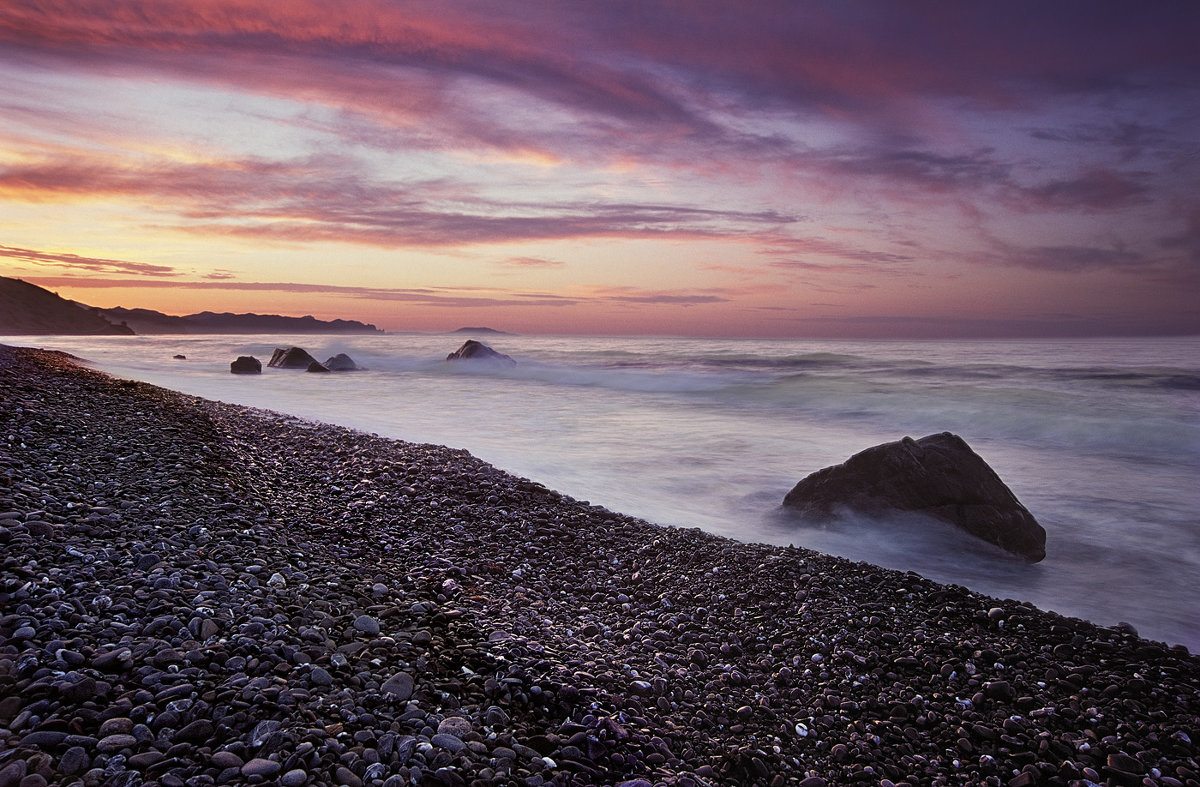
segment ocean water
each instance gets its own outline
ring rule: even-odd
[[[218,400],[266,408],[405,440],[463,447],[490,463],[573,496],[664,525],[697,527],[741,540],[796,545],[919,574],[1107,625],[1128,621],[1146,636],[1200,651],[1200,337],[1045,341],[855,342],[657,338],[493,336],[482,340],[519,361],[515,367],[444,362],[466,337],[453,335],[390,334],[369,336],[8,337],[1,342],[66,350],[108,372]],[[1047,559],[1033,566],[942,525],[918,525],[902,519],[848,521],[822,526],[804,525],[779,507],[784,495],[802,477],[874,444],[942,431],[958,432],[988,462],[1047,530]],[[229,363],[240,354],[268,360],[274,347],[301,345],[320,360],[345,351],[370,371],[329,375],[265,368],[261,376],[229,375]]]

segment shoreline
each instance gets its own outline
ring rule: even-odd
[[[260,410],[221,404],[84,369],[61,354],[0,346],[0,516],[4,559],[0,633],[0,775],[42,773],[48,783],[184,784],[189,778],[310,784],[617,784],[642,778],[651,784],[1065,784],[1095,782],[1199,785],[1200,660],[1183,649],[907,574],[795,548],[748,544],[694,530],[662,527],[585,504],[495,469],[464,451],[397,441]]]

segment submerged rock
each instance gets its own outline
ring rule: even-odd
[[[312,373],[329,373],[331,370],[325,366],[314,360],[307,367],[306,371]]]
[[[475,340],[468,340],[457,350],[447,356],[447,361],[469,360],[484,361],[516,366],[516,361],[509,356],[496,351],[489,346]]]
[[[260,361],[254,357],[250,356],[241,356],[231,363],[230,368],[231,373],[236,374],[259,374],[262,370],[262,366]]]
[[[344,353],[340,353],[326,360],[323,365],[327,370],[335,372],[348,371],[360,371],[364,368],[359,366],[351,357]]]
[[[269,367],[299,369],[308,369],[310,365],[318,362],[307,351],[298,347],[291,347],[287,348],[276,348],[268,364]]]
[[[1036,563],[1045,557],[1045,531],[987,463],[973,451],[961,437],[947,432],[916,439],[909,438],[868,448],[839,465],[825,468],[801,480],[786,496],[783,504],[810,519],[832,518],[840,507],[874,515],[890,510],[919,512],[950,523],[977,537]]]

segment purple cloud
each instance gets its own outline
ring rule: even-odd
[[[1021,190],[1021,202],[1032,210],[1049,209],[1095,211],[1110,211],[1148,202],[1151,194],[1151,188],[1143,182],[1148,173],[1122,173],[1106,169],[1096,169],[1072,178],[1052,181],[1040,186]]]

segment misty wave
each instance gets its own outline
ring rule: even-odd
[[[1114,456],[1151,462],[1165,455],[1200,460],[1200,423],[1186,424],[1144,409],[1130,412],[1124,417],[1115,417],[1112,405],[1101,396],[1094,403],[1074,392],[1043,391],[1019,387],[967,387],[939,386],[936,390],[893,384],[867,388],[846,380],[831,380],[796,374],[762,386],[743,386],[736,393],[766,410],[801,412],[812,418],[849,419],[915,436],[946,430],[969,435],[982,435],[993,441],[1013,441],[1030,445],[1071,446],[1073,450],[1098,451]]]
[[[679,394],[712,392],[736,384],[727,377],[684,372],[675,370],[666,371],[656,367],[587,367],[562,365],[519,359],[516,366],[468,362],[426,366],[425,371],[448,375],[477,376],[554,385],[594,387],[641,393],[674,393]]]

